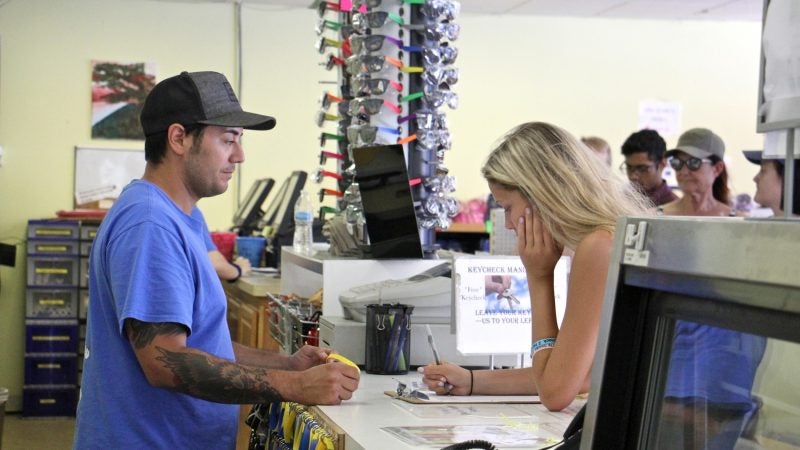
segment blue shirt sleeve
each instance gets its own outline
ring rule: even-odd
[[[119,234],[110,247],[110,268],[114,273],[112,289],[118,318],[118,325],[121,333],[125,319],[132,318],[146,322],[171,322],[183,324],[191,331],[193,304],[196,286],[191,271],[196,266],[190,259],[193,255],[187,252],[186,243],[175,231],[167,230],[151,222],[143,222]]]

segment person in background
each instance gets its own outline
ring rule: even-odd
[[[207,252],[208,229],[196,204],[199,199],[223,193],[244,155],[241,140],[243,129],[268,130],[275,126],[275,118],[243,111],[227,79],[217,72],[185,72],[159,82],[146,97],[140,118],[145,137],[145,174],[125,187],[99,227],[90,258],[90,296],[81,396],[78,405],[74,449],[158,449],[203,448],[234,449],[236,442],[240,404],[292,401],[304,404],[338,404],[350,398],[360,382],[357,369],[341,363],[326,363],[331,350],[306,346],[289,356],[232,343],[226,319],[226,298]]]
[[[666,143],[656,130],[644,129],[630,135],[622,145],[621,151],[625,159],[619,169],[625,172],[630,182],[644,193],[656,207],[678,199],[677,195],[673,192],[662,177],[662,173],[666,165],[665,155],[666,151]]]
[[[732,449],[742,432],[745,422],[757,409],[757,404],[750,396],[756,371],[763,357],[766,345],[766,338],[693,321],[678,320],[675,324],[659,428],[657,448],[662,449],[702,448],[707,449]],[[676,148],[667,152],[670,164],[675,171],[678,183],[684,193],[681,199],[663,206],[663,213],[667,215],[696,216],[730,216],[736,214],[730,202],[725,165],[723,161],[725,147],[721,138],[707,128],[693,128],[679,136]]]
[[[705,128],[693,128],[680,135],[676,147],[666,152],[670,166],[675,171],[678,184],[683,194],[681,198],[658,207],[658,211],[666,215],[695,216],[736,216],[736,211],[732,206],[726,167],[724,161],[725,145],[721,138],[710,130]]]
[[[762,151],[742,151],[748,161],[760,166],[760,170],[753,180],[756,184],[756,191],[753,200],[761,206],[771,209],[774,216],[783,216],[784,195],[783,191],[785,167],[785,159],[764,159]],[[791,214],[800,216],[800,160],[794,159],[793,204]]]
[[[232,262],[229,262],[222,253],[215,249],[208,252],[210,259],[219,278],[228,282],[233,283],[239,280],[242,276],[247,276],[252,269],[250,261],[248,259],[238,255]]]
[[[616,223],[620,216],[648,214],[649,201],[637,191],[629,189],[625,180],[613,173],[577,139],[561,128],[545,123],[524,123],[510,131],[490,154],[482,169],[482,173],[496,202],[505,210],[505,227],[516,231],[518,252],[524,265],[532,301],[532,367],[504,370],[469,370],[450,363],[428,365],[421,369],[424,383],[438,394],[471,395],[537,394],[548,410],[560,410],[568,406],[579,393],[587,392],[599,328],[601,310]],[[557,323],[554,290],[554,270],[564,248],[574,249],[568,287],[566,311],[560,329]]]
[[[750,216],[754,213],[757,207],[749,193],[739,193],[734,197],[733,202],[733,206],[737,213],[737,215]],[[772,212],[770,209],[770,215]]]
[[[251,263],[248,259],[238,255],[233,261],[229,261],[218,249],[215,243],[211,238],[210,233],[206,233],[205,244],[213,266],[219,278],[228,282],[233,283],[243,276],[247,276],[252,269]]]
[[[612,164],[612,160],[611,149],[608,143],[603,139],[599,137],[593,136],[583,137],[582,136],[581,141],[592,150],[593,150],[598,157],[610,168]]]

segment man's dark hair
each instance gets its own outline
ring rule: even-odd
[[[649,159],[654,162],[662,161],[666,152],[666,144],[663,138],[659,135],[657,131],[649,129],[644,129],[630,135],[622,145],[621,151],[624,156],[630,156],[631,154],[643,152],[647,153]]]
[[[160,164],[163,160],[166,154],[167,132],[163,131],[146,137],[145,142],[145,160],[156,165]],[[202,139],[203,132],[208,125],[204,125],[196,124],[197,125],[183,126],[187,134],[195,139]]]

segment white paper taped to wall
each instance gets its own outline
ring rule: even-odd
[[[134,179],[140,178],[144,174],[145,163],[144,152],[140,150],[108,149],[75,147],[75,206],[79,207],[87,203],[105,200],[115,200],[119,195],[124,187]]]

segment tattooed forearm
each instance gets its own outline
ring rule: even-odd
[[[157,335],[170,335],[187,334],[188,331],[184,325],[169,322],[159,323],[144,322],[134,319],[126,319],[124,323],[124,328],[129,340],[136,349],[141,349],[150,344]]]
[[[157,346],[160,356],[156,357],[174,374],[175,390],[200,398],[219,403],[257,403],[283,401],[280,393],[267,382],[268,369],[244,366],[205,354],[189,351],[175,352]]]

